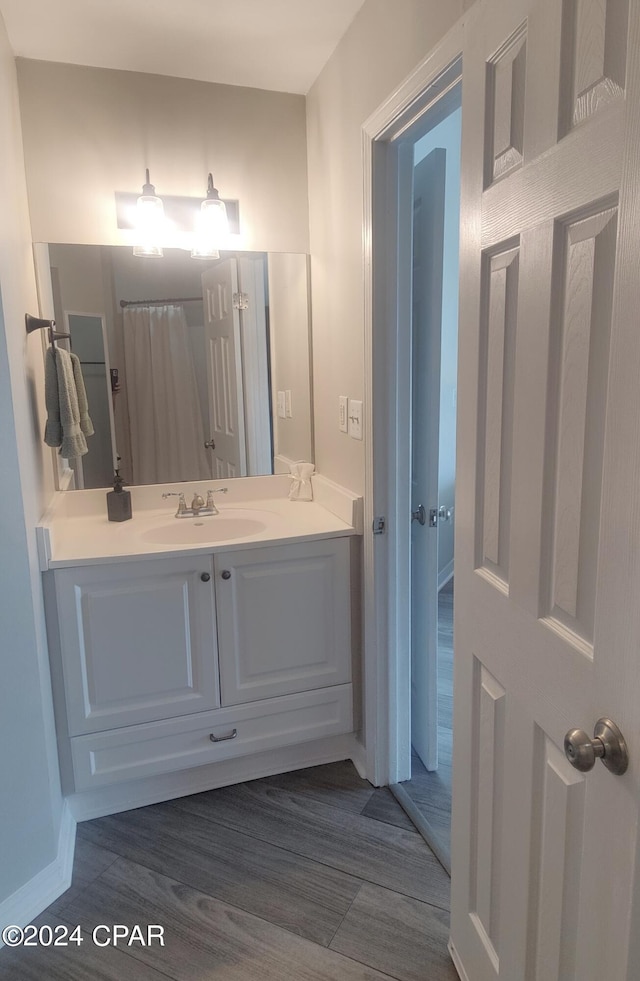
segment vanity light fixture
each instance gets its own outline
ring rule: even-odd
[[[163,257],[163,250],[160,244],[165,221],[163,201],[155,194],[155,188],[150,182],[149,169],[146,168],[146,182],[143,186],[142,195],[138,197],[136,205],[136,230],[138,238],[138,242],[133,249],[134,256],[143,257]]]
[[[191,253],[191,258],[215,259],[219,258],[219,248],[225,246],[229,231],[229,226],[225,202],[220,199],[218,190],[214,187],[212,174],[208,173],[208,179],[207,196],[202,202],[197,220],[194,243]]]

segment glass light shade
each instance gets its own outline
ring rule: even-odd
[[[148,170],[147,173],[147,182],[143,189],[143,194],[137,199],[136,212],[136,231],[138,242],[133,249],[134,256],[145,257],[163,257],[163,250],[160,244],[164,227],[164,207],[161,199],[154,194],[155,188],[148,183]]]
[[[195,241],[190,255],[195,258],[219,258],[219,248],[226,243],[229,231],[226,207],[223,201],[218,198],[207,198],[202,203],[197,223]]]

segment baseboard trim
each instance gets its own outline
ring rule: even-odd
[[[396,783],[389,786],[391,792],[428,845],[448,875],[451,876],[451,857],[450,852],[428,820],[415,803],[401,783]]]
[[[351,760],[360,777],[363,779],[368,779],[367,774],[366,752],[363,743],[356,737],[354,737],[354,748],[351,756]]]
[[[66,801],[63,806],[56,858],[47,866],[0,904],[0,924],[5,925],[9,924],[23,927],[30,923],[63,893],[71,884],[76,833],[76,822]],[[0,948],[4,945],[0,941]]]
[[[455,968],[461,980],[462,981],[470,981],[469,977],[463,966],[453,942],[449,938],[448,949]]]
[[[263,753],[236,758],[217,763],[121,783],[71,795],[68,799],[74,817],[79,822],[172,799],[280,773],[353,758],[359,745],[353,733],[326,737],[315,741]]]

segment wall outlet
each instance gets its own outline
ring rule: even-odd
[[[291,390],[285,390],[285,413],[287,418],[292,418],[292,405]]]
[[[349,399],[348,410],[348,431],[350,436],[355,439],[362,440],[363,436],[363,405],[362,401],[358,400]]]
[[[341,432],[346,433],[348,432],[348,398],[345,396],[339,396],[339,428]]]
[[[279,390],[277,393],[277,414],[279,418],[286,418],[286,409],[285,392]]]

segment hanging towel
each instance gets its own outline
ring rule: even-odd
[[[85,455],[88,451],[86,440],[80,424],[80,412],[71,356],[68,351],[58,348],[48,350],[45,372],[45,399],[49,415],[45,432],[45,440],[48,445],[60,445],[60,455],[68,459]],[[52,361],[55,368],[55,385],[51,368]]]
[[[94,428],[88,412],[88,405],[86,391],[81,366],[80,360],[76,354],[70,353],[78,403],[80,427],[84,437],[94,435]]]
[[[46,352],[45,361],[45,404],[47,412],[47,417],[44,440],[47,445],[53,447],[59,447],[62,441],[62,427],[61,423],[56,362],[53,348],[49,347]]]

